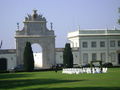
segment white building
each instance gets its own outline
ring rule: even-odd
[[[104,64],[106,62],[110,62],[114,65],[119,65],[120,63],[120,30],[106,30],[108,29],[98,30],[99,29],[93,30],[93,29],[91,30],[79,30],[72,32],[68,33],[68,39],[70,42],[72,48],[79,47],[79,58],[78,62],[80,62],[77,64],[83,65],[89,63],[91,62],[89,61],[95,60],[93,61],[98,60],[102,60]]]
[[[95,30],[91,29],[93,30],[79,30],[72,32],[68,33],[68,36],[67,36],[72,48],[73,56],[74,60],[74,64],[82,65],[90,63],[90,61],[95,60],[101,60],[104,62],[102,63],[110,62],[114,65],[120,65],[120,30],[106,30],[108,29],[100,30]],[[0,53],[0,68],[2,69],[9,70],[14,67],[17,66],[16,54],[16,50],[15,49],[7,50],[2,50],[1,48]],[[55,55],[56,64],[63,64],[63,52],[64,48],[56,48],[55,51],[56,52]],[[42,54],[40,53],[36,53],[34,54],[35,64],[35,68],[38,69],[42,67],[42,59],[41,61]]]
[[[16,65],[16,50],[14,49],[9,49],[5,50],[0,50],[0,70],[9,70],[15,67]]]
[[[0,52],[0,70],[10,70],[16,67],[17,65],[16,53],[16,49],[1,49]],[[35,70],[36,69],[38,69],[42,67],[42,53],[33,53],[34,59]]]
[[[6,50],[0,50],[0,70],[8,70],[13,68],[17,66],[18,65],[23,64],[23,54],[25,45],[28,40],[31,44],[38,44],[41,46],[42,50],[42,54],[38,53],[34,54],[35,64],[35,68],[47,67],[47,68],[52,66],[50,65],[58,64],[62,64],[63,62],[63,48],[55,48],[55,35],[53,29],[52,22],[51,25],[51,29],[48,29],[47,26],[47,22],[45,18],[41,15],[37,14],[37,10],[33,10],[33,14],[26,16],[24,22],[24,26],[22,30],[19,30],[19,26],[18,24],[18,29],[16,32],[15,39],[16,37],[16,49]],[[73,32],[69,32],[67,37],[70,42],[72,49],[74,61],[72,62],[75,64],[82,65],[90,63],[90,61],[94,60],[101,60],[104,62],[102,63],[110,62],[114,65],[120,65],[120,30],[115,29],[113,30],[109,30],[105,29],[101,30],[96,29],[96,30],[91,29],[93,30],[88,29],[90,30],[78,30]]]
[[[56,50],[56,64],[63,64],[63,54],[64,48],[58,48],[54,49]],[[73,57],[74,59],[73,64],[78,64],[79,66],[80,61],[79,63],[80,59],[79,54],[79,48],[77,46],[76,48],[72,48]]]

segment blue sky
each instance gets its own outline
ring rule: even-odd
[[[37,9],[38,11],[38,13],[43,14],[44,18],[45,16],[48,22],[46,27],[50,28],[50,22],[53,22],[53,27],[55,31],[56,37],[56,47],[64,47],[64,45],[67,41],[67,33],[71,31],[74,31],[78,29],[78,26],[80,26],[80,29],[102,29],[107,28],[111,29],[115,26],[120,29],[120,25],[117,24],[117,19],[119,18],[118,9],[120,6],[120,0],[0,0],[0,40],[3,40],[3,49],[8,49],[15,48],[15,41],[14,37],[16,29],[16,23],[19,22],[20,24],[20,29],[22,29],[23,25],[22,21],[23,23],[24,18],[27,14],[31,14],[33,9]]]

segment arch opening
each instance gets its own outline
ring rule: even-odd
[[[31,45],[33,51],[34,61],[34,69],[38,69],[42,68],[43,64],[43,60],[42,47],[39,45],[41,44],[35,43]]]
[[[5,58],[0,58],[0,71],[6,71],[7,69],[7,59]]]

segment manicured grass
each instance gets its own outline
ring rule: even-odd
[[[61,71],[60,71],[56,73],[54,71],[40,72],[28,72],[10,73],[0,73],[0,89],[2,90],[6,89],[17,90],[17,89],[22,90],[24,89],[29,90],[37,89],[40,90],[45,89],[52,90],[120,90],[120,68],[110,68],[112,69],[108,69],[108,73],[98,74],[84,74],[74,75],[76,74],[70,75],[66,74],[62,74]]]

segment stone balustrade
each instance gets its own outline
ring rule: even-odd
[[[90,69],[92,68],[64,68],[62,71],[62,73],[67,74],[77,74],[86,73],[90,74],[88,73],[94,73],[92,74],[96,73],[107,73],[108,68],[107,70],[107,68],[102,68],[102,72],[101,72],[101,68],[97,67],[93,67],[95,68]]]

